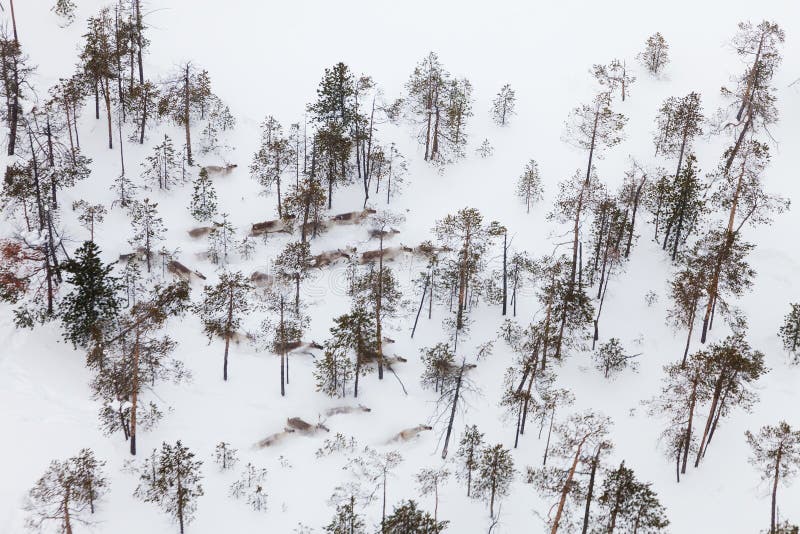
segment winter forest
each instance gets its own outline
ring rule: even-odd
[[[800,300],[797,197],[800,162],[800,7],[792,0],[704,2],[454,2],[103,0],[0,0],[0,121],[3,177],[0,200],[0,533],[503,534],[800,533]]]

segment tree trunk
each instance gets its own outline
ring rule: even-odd
[[[579,461],[581,450],[588,436],[587,434],[579,443],[570,469],[568,472],[567,478],[564,483],[551,530],[551,534],[557,534],[560,524],[560,522],[563,511],[569,492],[572,480]]]
[[[589,482],[587,490],[587,494],[583,521],[582,534],[587,534],[589,525],[590,514],[590,510],[593,494],[596,473],[600,455],[603,447],[599,444],[597,450],[592,460]]]
[[[135,328],[135,339],[133,356],[133,376],[131,392],[130,434],[130,451],[131,455],[136,455],[136,443],[137,405],[139,385],[139,367],[140,345],[140,332],[138,323]]]
[[[453,426],[458,404],[463,374],[465,366],[465,360],[463,360],[456,380],[456,384],[452,402],[451,412],[445,437],[444,446],[442,452],[441,458],[446,459],[448,451],[449,440],[451,436]]]
[[[771,511],[770,534],[775,534],[776,530],[776,505],[777,489],[780,476],[780,464],[782,457],[782,448],[779,447],[776,458],[775,465],[775,472],[773,481],[773,485],[771,497]]]
[[[190,94],[191,89],[190,87],[189,64],[187,63],[185,67],[184,80],[184,108],[183,112],[184,114],[183,119],[185,131],[186,145],[186,159],[189,166],[193,165],[191,146],[190,115],[190,105],[191,107]]]

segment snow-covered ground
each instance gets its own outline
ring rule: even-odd
[[[439,173],[423,161],[414,126],[380,126],[380,138],[395,141],[410,163],[404,192],[391,205],[407,217],[395,242],[412,245],[430,237],[434,221],[465,206],[478,207],[488,220],[500,220],[514,235],[513,246],[537,256],[550,253],[564,230],[546,220],[559,181],[585,165],[585,154],[560,140],[568,111],[592,97],[591,64],[626,58],[638,79],[617,110],[629,117],[625,141],[597,161],[598,175],[614,190],[633,158],[654,165],[651,132],[656,111],[665,97],[699,91],[709,114],[722,104],[718,89],[744,68],[728,43],[740,20],[775,19],[785,30],[784,63],[774,78],[781,120],[771,132],[777,145],[765,178],[769,190],[793,198],[798,196],[800,85],[788,86],[800,76],[800,7],[795,1],[549,2],[394,2],[316,1],[290,2],[165,0],[149,2],[150,49],[144,65],[151,78],[164,75],[181,61],[191,60],[209,71],[215,92],[230,106],[238,121],[226,159],[240,165],[230,176],[216,179],[221,206],[243,237],[252,222],[276,218],[274,197],[262,197],[246,169],[259,139],[258,124],[269,113],[285,124],[300,120],[325,68],[342,60],[355,72],[371,75],[389,100],[399,96],[414,65],[429,51],[436,51],[449,72],[471,80],[476,98],[467,157]],[[675,533],[755,533],[768,525],[769,491],[749,464],[744,432],[783,420],[800,427],[797,387],[800,369],[790,366],[775,334],[790,302],[800,299],[800,252],[796,246],[800,212],[791,209],[767,227],[745,230],[747,239],[758,245],[749,260],[758,273],[755,286],[740,302],[750,321],[749,342],[766,354],[770,372],[756,384],[762,399],[749,414],[737,410],[722,424],[703,464],[675,484],[673,464],[665,459],[657,441],[663,423],[648,416],[640,402],[658,393],[663,365],[681,357],[685,335],[665,326],[666,286],[672,267],[650,237],[652,229],[641,217],[640,238],[625,273],[612,281],[604,310],[601,340],[614,336],[643,354],[638,373],[627,371],[611,382],[594,369],[588,353],[571,356],[558,371],[558,383],[576,393],[576,408],[593,408],[613,417],[611,465],[622,460],[659,493]],[[196,315],[173,322],[169,332],[180,342],[176,354],[194,374],[191,384],[161,386],[156,392],[171,409],[155,429],[138,437],[142,455],[163,442],[180,439],[204,460],[205,489],[191,533],[250,532],[288,533],[300,523],[320,529],[334,513],[327,500],[336,485],[347,479],[343,456],[314,457],[323,438],[298,436],[273,448],[257,450],[251,446],[296,415],[312,422],[328,407],[356,401],[330,399],[314,391],[311,357],[293,354],[286,398],[279,395],[279,358],[245,346],[232,346],[229,381],[221,380],[222,342],[208,343]],[[0,322],[0,533],[23,531],[23,497],[53,458],[65,458],[88,446],[106,461],[111,490],[91,531],[117,534],[177,531],[164,514],[131,496],[137,480],[121,468],[130,457],[121,436],[104,437],[98,426],[83,355],[62,342],[58,324],[15,331],[9,306],[1,305]],[[390,374],[380,383],[374,373],[363,380],[359,400],[372,412],[331,417],[326,426],[382,451],[396,432],[429,421],[434,394],[419,387],[419,349],[443,340],[442,309],[421,320],[416,337],[409,339],[413,313],[392,320],[386,334],[398,341],[390,350],[410,360],[395,367],[409,395]],[[61,29],[46,0],[22,0],[15,5],[21,43],[39,69],[35,81],[39,92],[73,71],[83,24],[104,2],[80,0],[77,22]],[[502,377],[513,356],[500,342],[492,356],[480,363],[473,377],[482,391],[456,425],[477,424],[491,443],[514,444],[512,423],[501,419]],[[511,495],[503,501],[499,533],[542,532],[549,506],[523,478],[525,467],[539,465],[545,441],[526,434],[513,454],[518,472]],[[103,124],[87,109],[81,121],[81,147],[93,160],[91,177],[63,195],[63,206],[80,197],[110,203],[109,185],[119,171],[118,152],[105,149]],[[224,439],[239,449],[241,460],[268,469],[269,511],[255,512],[226,494],[237,473],[220,473],[211,459],[215,444]],[[323,342],[334,317],[348,310],[343,267],[331,267],[305,284],[303,292],[312,316],[310,339]],[[166,246],[181,249],[181,259],[214,278],[213,267],[193,257],[204,246],[185,234],[194,224],[187,212],[189,185],[164,193],[152,192],[168,229]],[[389,504],[413,497],[432,510],[431,499],[417,496],[413,476],[420,468],[439,465],[437,432],[397,447],[405,459],[388,486]],[[442,492],[439,513],[455,534],[487,531],[488,508],[466,497],[463,486],[452,480]],[[662,80],[653,79],[634,60],[648,35],[660,30],[670,44],[671,61]],[[528,215],[513,193],[517,178],[529,159],[536,158],[545,183],[545,199]],[[130,228],[124,212],[115,208],[95,236],[108,261],[127,251]],[[370,250],[365,227],[341,227],[311,242],[315,252],[351,245]],[[503,129],[489,118],[490,101],[505,82],[517,90],[518,115]],[[501,321],[499,307],[480,304],[467,344],[476,345],[493,338]],[[267,264],[287,241],[286,236],[259,243],[253,261],[234,260],[232,268],[248,273]],[[700,167],[707,172],[716,165],[725,141],[717,136],[695,143]],[[800,523],[800,484],[779,489],[781,516]],[[143,148],[126,143],[126,163],[132,176],[160,133],[174,128],[159,124]],[[333,214],[360,209],[362,198],[357,185],[334,195]],[[408,258],[393,265],[411,300],[410,282],[424,265]],[[520,300],[519,319],[523,323],[538,310],[532,294]],[[485,137],[495,146],[494,156],[481,160],[473,151]],[[66,209],[65,224],[77,241],[87,237]],[[657,304],[648,308],[644,296],[650,289],[661,296]],[[0,235],[13,233],[12,221],[2,220]],[[366,513],[373,524],[381,515],[375,504]],[[714,340],[726,334],[721,324],[712,333]],[[214,158],[198,156],[201,163],[218,164]]]

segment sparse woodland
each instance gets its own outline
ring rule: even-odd
[[[309,75],[310,61],[295,61],[292,72],[264,72],[233,81],[214,55],[166,45],[170,20],[193,5],[162,7],[152,0],[1,2],[0,85],[4,180],[0,192],[0,333],[5,345],[0,361],[0,425],[6,433],[0,516],[2,532],[250,532],[428,534],[445,532],[626,533],[707,532],[797,533],[800,516],[792,488],[800,463],[795,381],[800,375],[800,289],[792,213],[800,90],[785,81],[798,76],[788,20],[751,18],[725,29],[724,61],[698,67],[686,50],[713,45],[659,27],[635,28],[610,57],[581,45],[583,72],[519,74],[532,65],[516,65],[491,86],[444,50],[427,52],[412,61],[389,59],[372,73],[370,61],[335,60]],[[225,63],[253,57],[217,35],[220,19],[192,30],[227,50]],[[308,45],[274,41],[255,55],[295,54]],[[48,59],[46,25],[71,47]],[[268,76],[257,103],[238,95],[259,76]],[[319,57],[336,57],[338,43],[318,41]],[[265,26],[298,24],[276,11]],[[272,99],[279,85],[292,98]]]

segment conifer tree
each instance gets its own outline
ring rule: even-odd
[[[205,168],[201,168],[198,176],[193,183],[193,191],[189,207],[189,211],[194,219],[200,222],[212,220],[217,213],[217,199],[216,190]]]
[[[645,45],[645,50],[638,54],[637,58],[651,74],[658,76],[661,72],[665,65],[669,63],[669,57],[668,52],[669,46],[663,36],[658,32],[647,38]]]
[[[214,458],[216,463],[217,463],[222,471],[232,469],[238,462],[238,451],[229,444],[231,443],[223,442],[219,442],[215,448]]]
[[[75,253],[75,257],[61,266],[68,274],[66,282],[73,286],[73,290],[65,296],[61,304],[61,316],[64,329],[64,338],[75,346],[87,347],[92,339],[99,339],[104,328],[109,328],[116,319],[120,309],[118,294],[120,287],[119,280],[111,274],[113,270],[113,264],[104,265],[99,256],[100,250],[93,241],[86,241]]]
[[[424,496],[433,493],[435,505],[433,518],[434,522],[438,522],[439,491],[441,486],[446,483],[450,476],[450,471],[442,466],[438,468],[424,468],[419,471],[415,477],[419,488],[420,494]]]
[[[495,500],[507,495],[514,476],[513,458],[510,451],[500,444],[483,448],[480,453],[475,479],[473,496],[489,502],[490,517],[494,518],[494,508]]]
[[[629,367],[636,371],[637,366],[636,362],[629,361],[640,355],[626,355],[619,339],[611,337],[608,342],[601,344],[599,348],[594,355],[595,363],[596,368],[604,373],[604,378],[608,378],[620,372]]]
[[[277,193],[277,209],[279,217],[283,217],[281,190],[281,177],[288,169],[291,162],[292,153],[288,138],[284,135],[282,126],[274,117],[269,116],[261,123],[261,143],[258,150],[254,155],[250,168],[250,173],[258,182],[264,190],[264,194],[268,194],[274,185]]]
[[[25,523],[31,530],[40,530],[53,523],[57,523],[59,532],[71,534],[75,525],[92,525],[87,513],[94,515],[97,501],[103,498],[107,490],[107,482],[102,473],[105,462],[96,459],[91,449],[82,449],[79,454],[64,461],[53,460],[48,469],[29,492],[24,506],[29,515]]]
[[[208,236],[208,240],[209,246],[206,254],[213,264],[225,267],[228,262],[228,255],[230,250],[233,246],[233,242],[235,235],[235,230],[232,224],[229,222],[227,213],[222,213],[219,220],[213,222],[212,228]]]
[[[121,74],[119,70],[119,53],[120,49],[117,42],[114,19],[110,8],[104,6],[97,15],[88,19],[87,33],[83,36],[85,41],[80,56],[85,75],[89,82],[94,88],[96,103],[96,115],[99,119],[99,105],[98,94],[102,94],[106,110],[107,120],[108,142],[109,149],[113,148],[112,105],[114,98],[112,94],[112,84]]]
[[[468,425],[465,429],[459,441],[459,447],[456,454],[458,469],[456,475],[459,480],[466,481],[468,497],[472,496],[473,479],[473,475],[479,467],[480,457],[480,453],[484,445],[483,438],[484,435],[478,429],[476,425]]]
[[[351,496],[350,500],[336,507],[336,514],[330,523],[324,527],[324,532],[331,534],[366,534],[365,524],[360,515],[356,512],[355,505],[355,497]]]
[[[151,264],[153,255],[153,251],[159,242],[163,240],[165,231],[163,224],[163,220],[158,214],[157,208],[158,204],[150,201],[148,197],[142,201],[134,200],[129,208],[129,212],[131,219],[131,223],[134,233],[128,241],[133,247],[139,247],[145,257],[148,274],[151,270]]]
[[[86,201],[82,199],[73,202],[72,207],[73,211],[80,211],[78,218],[80,222],[90,233],[90,240],[94,242],[94,232],[95,224],[99,224],[102,223],[107,212],[106,207],[102,204],[90,204]]]
[[[160,451],[154,449],[152,457],[146,460],[140,471],[140,482],[133,495],[144,501],[156,504],[178,524],[180,533],[184,534],[185,525],[192,521],[197,508],[197,499],[205,494],[201,482],[203,477],[201,471],[202,461],[195,459],[195,455],[178,440],[174,445],[164,442]]]
[[[747,442],[753,453],[749,461],[753,465],[760,470],[762,480],[771,482],[771,513],[769,533],[774,534],[778,533],[777,516],[777,489],[780,482],[786,484],[796,474],[800,464],[800,431],[793,430],[785,421],[781,421],[777,426],[763,426],[756,435],[749,431],[745,433]]]
[[[542,200],[543,192],[543,187],[537,164],[535,160],[531,159],[526,165],[524,172],[518,179],[516,193],[518,198],[524,202],[526,207],[526,212],[530,213],[531,205],[535,204]]]
[[[794,303],[790,305],[790,312],[785,316],[783,325],[779,328],[779,336],[782,341],[784,349],[793,357],[793,362],[797,362],[800,355],[800,304]]]
[[[411,110],[421,124],[420,141],[425,147],[424,157],[425,161],[440,162],[445,158],[442,154],[445,143],[444,117],[447,106],[449,75],[444,69],[438,57],[434,52],[430,52],[415,68],[410,78],[406,84]]]
[[[387,534],[407,534],[411,533],[422,534],[438,534],[444,531],[447,527],[448,521],[439,522],[427,512],[417,508],[417,503],[413,500],[401,501],[400,504],[395,506],[392,514],[388,515],[385,520],[382,527],[381,532]]]
[[[286,222],[299,225],[301,234],[301,242],[308,242],[309,232],[314,238],[322,227],[321,223],[327,197],[321,183],[312,175],[301,179],[298,185],[291,186],[284,200],[283,207],[283,217]],[[311,163],[313,168],[316,163]]]
[[[151,182],[158,184],[159,189],[169,190],[171,181],[172,183],[177,179],[176,174],[179,168],[176,152],[171,139],[166,133],[163,142],[155,146],[151,155],[146,157],[145,162],[141,163],[144,169],[142,177]]]
[[[260,335],[264,341],[267,349],[280,356],[280,383],[281,395],[285,397],[285,386],[289,381],[289,355],[293,344],[299,343],[304,330],[308,323],[308,317],[302,313],[302,308],[298,309],[291,305],[292,301],[290,288],[278,280],[263,296],[267,308],[273,315],[262,322]]]
[[[340,382],[343,397],[347,380],[352,378],[354,385],[354,396],[358,398],[359,388],[359,379],[370,370],[366,365],[369,358],[377,355],[376,351],[377,343],[376,337],[377,331],[373,314],[361,306],[354,306],[350,313],[342,315],[334,319],[334,325],[330,330],[331,338],[326,345],[326,359],[329,351],[336,367],[326,370],[329,377],[339,377],[333,382]]]
[[[655,492],[650,488],[651,484],[639,482],[636,478],[632,470],[626,467],[623,461],[618,468],[608,472],[602,486],[598,501],[600,512],[595,519],[596,524],[601,525],[602,531],[611,534],[615,532],[641,532],[656,533],[665,532],[669,524],[665,514],[665,510],[658,500]]]
[[[696,167],[696,157],[690,153],[686,159],[686,164],[672,182],[667,185],[662,198],[662,222],[665,226],[662,249],[671,249],[671,259],[675,261],[681,246],[695,233],[706,211],[705,187],[700,181]]]
[[[30,90],[28,80],[32,75],[34,68],[30,65],[28,56],[24,53],[16,36],[16,32],[10,37],[5,28],[0,31],[0,70],[3,74],[0,78],[0,94],[4,101],[4,106],[0,107],[0,117],[5,123],[8,129],[7,155],[12,156],[16,154],[20,127],[20,122],[22,118],[22,106],[20,102],[25,100]]]
[[[448,345],[444,343],[438,343],[432,347],[420,349],[422,354],[421,358],[424,366],[424,370],[420,380],[424,388],[433,388],[434,392],[439,392],[444,385],[453,378],[453,376],[458,370],[455,360],[455,356],[451,351]]]
[[[191,126],[196,119],[203,117],[211,101],[212,95],[210,84],[210,79],[206,70],[200,70],[190,62],[185,62],[165,82],[158,105],[158,116],[167,117],[177,125],[184,127],[185,139],[186,161],[190,167],[194,164],[192,153],[191,134]]]
[[[598,64],[594,65],[592,69],[592,74],[601,86],[607,89],[612,96],[619,87],[621,93],[621,99],[624,102],[630,86],[635,82],[636,77],[627,73],[626,65],[624,61],[614,59],[608,65]]]
[[[277,257],[274,264],[276,276],[285,284],[293,284],[295,287],[295,296],[294,301],[296,313],[299,313],[300,307],[300,290],[301,282],[307,279],[310,275],[310,271],[313,262],[313,258],[310,252],[310,245],[306,242],[299,241],[288,243]]]
[[[511,88],[510,84],[505,84],[500,90],[493,101],[492,106],[492,116],[495,122],[501,126],[505,126],[509,119],[516,114],[515,110],[516,102],[516,96],[515,91]]]
[[[225,272],[220,275],[219,281],[215,286],[205,285],[202,302],[197,305],[195,311],[202,320],[204,332],[208,337],[210,342],[214,337],[222,337],[225,343],[223,363],[223,380],[227,381],[228,375],[228,358],[230,342],[234,335],[240,327],[242,320],[252,307],[249,300],[253,287],[249,280],[240,272]]]

